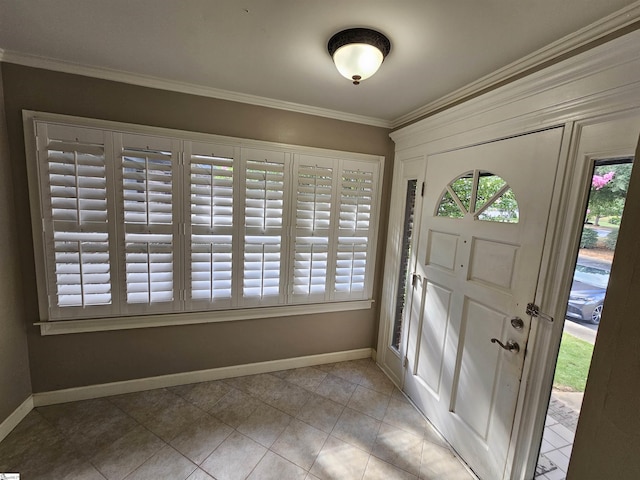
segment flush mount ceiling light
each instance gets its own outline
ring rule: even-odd
[[[381,33],[371,29],[363,28],[353,28],[339,32],[332,36],[328,43],[328,50],[340,74],[352,81],[355,86],[362,81],[370,77],[376,72],[391,49],[391,45],[389,39]]]

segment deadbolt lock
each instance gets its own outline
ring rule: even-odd
[[[522,330],[524,327],[524,323],[522,319],[518,317],[515,317],[511,319],[510,322],[513,328],[517,330]]]

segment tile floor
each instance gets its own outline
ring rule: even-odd
[[[575,435],[575,432],[560,423],[557,418],[547,414],[538,464],[535,477],[536,480],[565,480],[567,472]]]
[[[114,479],[229,480],[251,479],[299,480],[378,480],[406,479],[473,480],[472,476],[431,426],[414,408],[370,359],[365,359],[202,383],[37,408],[28,415],[0,445],[0,472],[21,472],[21,480],[52,479],[110,480]]]

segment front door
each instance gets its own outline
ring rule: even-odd
[[[506,478],[509,473],[507,458],[531,320],[526,313],[526,306],[535,296],[555,180],[563,128],[556,128],[431,156],[427,160],[426,182],[413,291],[414,305],[419,298],[421,308],[411,309],[405,378],[405,391],[481,479],[488,480]]]

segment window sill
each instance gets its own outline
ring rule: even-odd
[[[237,321],[288,316],[370,309],[374,300],[355,301],[317,304],[251,308],[232,310],[180,313],[156,315],[76,320],[38,322],[34,324],[40,327],[41,336],[130,329],[156,327]]]

